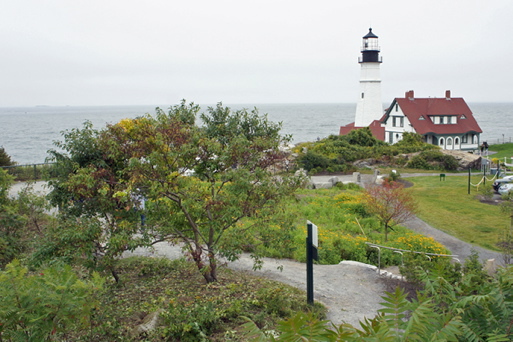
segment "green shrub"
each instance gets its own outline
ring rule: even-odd
[[[438,150],[431,150],[427,151],[424,151],[417,155],[412,158],[406,165],[406,167],[411,168],[423,169],[432,170],[456,170],[459,165],[457,160],[453,156],[447,155],[443,153]]]
[[[161,315],[164,321],[165,328],[163,330],[164,336],[173,339],[177,339],[181,341],[190,341],[192,342],[204,340],[211,334],[221,318],[214,304],[209,301],[204,301],[192,303],[180,303],[172,300],[167,309]]]
[[[61,340],[54,337],[72,330],[84,329],[89,326],[90,317],[96,305],[95,295],[102,287],[103,281],[97,274],[93,274],[93,278],[89,281],[80,280],[72,270],[70,266],[57,265],[43,270],[36,274],[29,274],[28,269],[20,265],[17,260],[6,266],[6,271],[0,272],[0,337],[6,341],[47,341],[52,336],[52,340]]]
[[[310,151],[307,152],[307,153],[299,157],[298,163],[301,167],[308,171],[319,170],[324,170],[330,166],[330,160],[326,157],[320,154]]]
[[[0,146],[0,166],[11,166],[16,164],[11,158],[11,156],[7,154],[7,153],[4,148]]]
[[[410,161],[406,164],[406,167],[410,168],[419,169],[423,169],[427,170],[431,169],[431,166],[427,161],[425,157],[419,154],[420,155],[413,156]]]

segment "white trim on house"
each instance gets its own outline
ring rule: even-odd
[[[410,132],[414,133],[415,131],[412,126],[408,118],[404,114],[398,103],[395,103],[394,106],[390,112],[388,117],[384,124],[385,130],[385,141],[391,144],[394,144],[401,140],[404,132]]]

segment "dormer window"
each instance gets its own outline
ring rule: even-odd
[[[460,119],[466,119],[466,117],[463,113],[460,117]]]

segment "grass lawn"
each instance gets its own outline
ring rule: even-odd
[[[504,143],[506,144],[490,145],[489,147],[489,151],[498,152],[495,154],[489,156],[492,158],[499,158],[503,161],[504,161],[504,157],[507,157],[507,162],[510,163],[513,156],[513,143]]]
[[[495,246],[504,229],[509,227],[510,221],[509,215],[501,211],[500,205],[496,205],[481,203],[477,197],[479,194],[475,186],[471,186],[470,196],[468,192],[468,176],[448,176],[445,181],[440,181],[439,177],[420,177],[408,178],[414,185],[411,190],[418,201],[419,207],[418,216],[431,225],[464,241],[492,250],[498,250]],[[479,182],[479,176],[474,176],[471,180],[472,185]]]

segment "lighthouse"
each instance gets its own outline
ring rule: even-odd
[[[361,66],[360,87],[360,91],[356,109],[354,127],[367,127],[375,120],[379,120],[383,114],[383,107],[381,97],[380,65],[383,59],[379,56],[380,50],[378,42],[378,37],[372,31],[371,27],[368,33],[364,36],[361,49],[361,56],[359,62]]]

